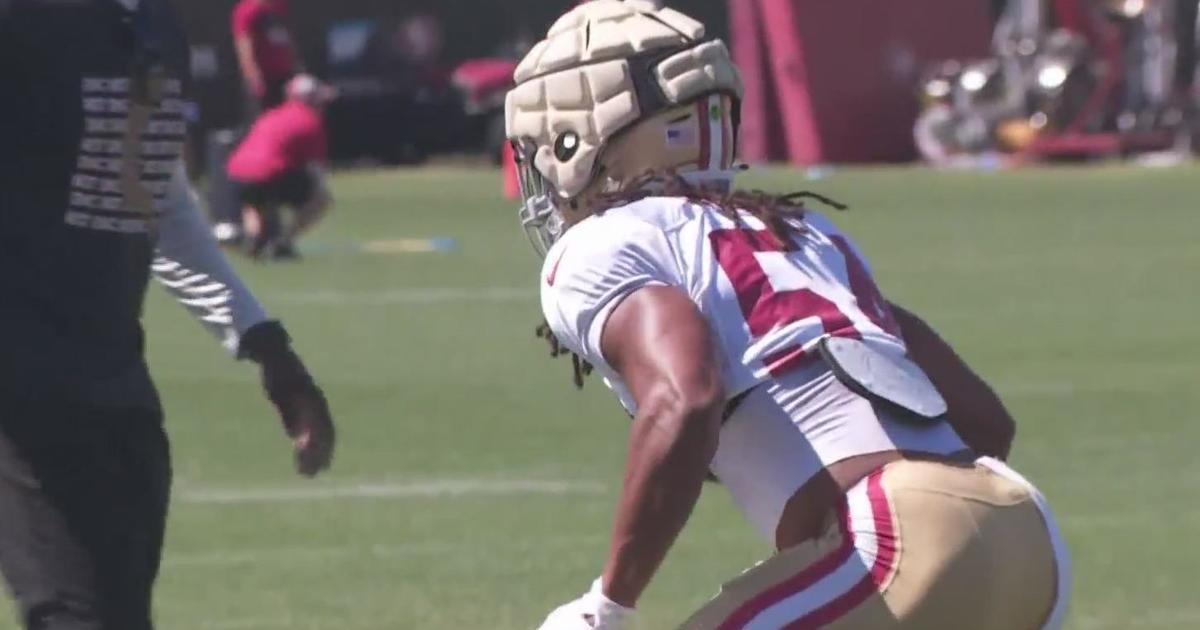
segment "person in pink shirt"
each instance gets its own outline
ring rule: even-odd
[[[287,22],[289,12],[287,0],[240,0],[233,11],[232,26],[236,53],[244,83],[250,98],[252,113],[256,114],[281,104],[285,98],[285,88],[289,80],[303,70]]]
[[[337,95],[334,89],[303,73],[292,79],[286,87],[287,98],[285,103],[262,113],[228,161],[227,171],[231,180],[241,185],[244,226],[248,251],[252,257],[292,258],[296,256],[294,244],[297,237],[315,225],[324,215],[331,201],[325,181],[325,163],[327,159],[327,138],[322,117],[323,107]],[[281,211],[285,206],[293,211],[292,221],[285,228]]]

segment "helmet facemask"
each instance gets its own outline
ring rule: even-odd
[[[552,185],[537,169],[533,162],[537,147],[530,139],[512,140],[522,204],[519,210],[519,220],[531,244],[539,256],[545,256],[553,244],[562,234],[565,229],[563,217],[553,198]]]

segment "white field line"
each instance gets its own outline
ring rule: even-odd
[[[341,630],[377,630],[382,627],[386,628],[395,627],[375,620],[351,622],[344,619],[323,619],[300,613],[294,616],[288,612],[275,616],[247,617],[224,620],[208,620],[195,625],[187,625],[185,628],[199,630],[260,630],[275,629],[298,630],[318,630],[328,628],[337,628]]]
[[[507,540],[485,546],[472,546],[462,541],[429,540],[411,543],[366,545],[254,547],[229,550],[199,551],[174,553],[168,551],[163,562],[164,566],[194,568],[268,564],[275,565],[306,565],[345,561],[361,562],[366,559],[385,560],[416,556],[458,555],[476,550],[480,552],[511,551],[522,552],[536,550],[603,546],[608,540],[606,536],[582,534],[577,536],[564,536],[544,538]]]
[[[1153,628],[1165,630],[1175,630],[1200,627],[1200,609],[1186,606],[1161,608],[1146,612],[1134,619],[1113,619],[1109,616],[1101,616],[1093,614],[1079,614],[1069,615],[1068,619],[1072,621],[1082,630],[1126,630],[1130,628]]]
[[[270,548],[252,548],[204,552],[168,553],[163,562],[166,567],[185,567],[192,568],[271,564],[276,565],[297,565],[322,564],[350,558],[356,560],[368,557],[382,559],[412,556],[453,554],[463,551],[463,545],[437,541],[430,541],[425,543],[405,545],[376,545],[368,547],[310,547],[301,546]]]
[[[184,487],[175,491],[174,500],[179,503],[201,505],[211,504],[220,505],[286,503],[355,499],[445,498],[471,496],[599,494],[605,490],[601,484],[590,482],[526,480],[437,480],[391,483],[364,483],[345,485],[301,487],[220,488]]]
[[[266,300],[271,303],[303,305],[357,306],[424,305],[450,303],[479,302],[485,303],[520,302],[536,299],[538,293],[535,285],[531,282],[530,286],[518,287],[506,287],[500,286],[472,288],[468,287],[396,288],[365,291],[347,291],[332,289],[271,293],[266,296]]]
[[[233,630],[285,628],[291,630],[314,628],[365,629],[377,629],[381,627],[378,620],[353,622],[342,619],[315,619],[310,616],[296,617],[285,614],[276,616],[234,618],[225,620],[214,620],[187,627],[199,630]],[[1176,630],[1180,628],[1195,627],[1200,620],[1200,610],[1188,608],[1169,608],[1150,613],[1145,617],[1132,620],[1107,618],[1090,615],[1073,615],[1068,618],[1080,630],[1126,630],[1131,627],[1166,630]]]

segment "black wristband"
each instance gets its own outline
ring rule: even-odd
[[[253,326],[242,335],[239,343],[237,355],[238,359],[249,359],[261,363],[263,358],[288,352],[290,348],[290,336],[280,322],[276,320],[268,320]]]

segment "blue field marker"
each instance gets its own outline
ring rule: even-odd
[[[301,250],[304,255],[335,255],[346,254],[393,255],[436,253],[448,253],[457,249],[457,241],[449,237],[435,237],[433,238],[409,238],[377,239],[359,242],[347,241],[307,241],[302,244]]]

